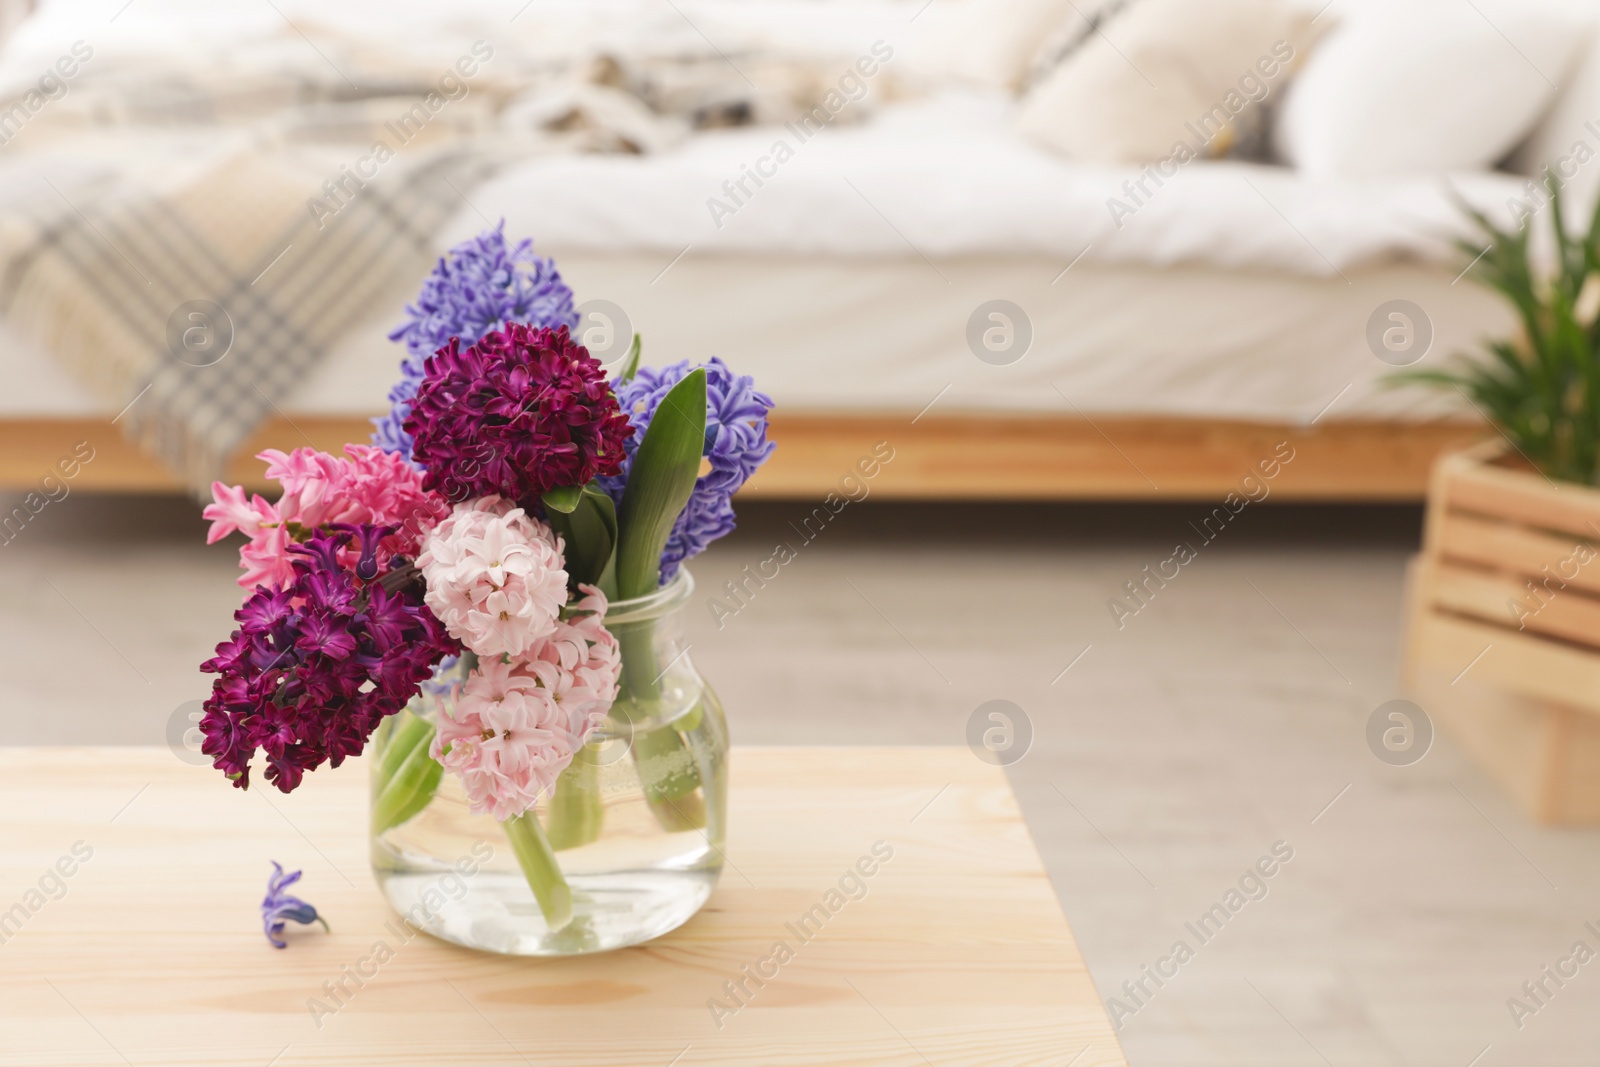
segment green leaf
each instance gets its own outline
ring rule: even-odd
[[[622,382],[628,380],[636,374],[640,361],[642,346],[642,336],[636,332],[633,337],[628,357],[619,372],[615,377],[616,382]]]
[[[619,513],[620,540],[616,571],[617,593],[623,599],[644,596],[659,587],[661,556],[673,525],[686,504],[699,474],[704,445],[706,418],[706,373],[702,367],[685,376],[665,397],[655,413],[634,457]]]
[[[568,512],[551,511],[547,517],[552,528],[563,538],[566,567],[571,582],[599,585],[603,588],[602,577],[612,563],[617,543],[618,527],[615,508],[611,498],[594,481],[583,487],[574,507]]]
[[[585,487],[576,485],[556,488],[546,491],[541,498],[543,504],[551,512],[569,514],[577,507]]]
[[[1440,370],[1401,372],[1389,380],[1397,384],[1419,384],[1448,390],[1468,402],[1500,430],[1511,448],[1552,478],[1600,485],[1600,322],[1596,321],[1593,287],[1600,272],[1600,202],[1591,213],[1586,233],[1568,233],[1560,180],[1547,173],[1544,196],[1536,198],[1511,229],[1502,228],[1457,197],[1457,203],[1478,232],[1477,240],[1457,242],[1474,279],[1501,295],[1516,314],[1518,325],[1513,336],[1484,342],[1474,354]],[[1534,229],[1547,229],[1553,255],[1544,260],[1533,253]]]

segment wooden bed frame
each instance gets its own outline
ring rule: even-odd
[[[1139,500],[1221,499],[1285,440],[1295,449],[1293,459],[1272,482],[1272,499],[1355,502],[1412,502],[1424,499],[1430,465],[1440,452],[1479,440],[1486,431],[1473,423],[1329,422],[1314,427],[1217,420],[1110,416],[1087,419],[1032,415],[805,414],[775,413],[770,430],[779,447],[771,461],[744,491],[753,498],[820,500],[886,441],[894,456],[870,482],[870,494],[881,499]],[[104,419],[0,420],[0,490],[30,490],[83,440],[95,450],[70,483],[73,489],[119,492],[181,492],[178,480],[127,442],[117,428]],[[229,480],[262,488],[262,464],[253,456],[263,448],[311,445],[337,453],[345,442],[366,440],[370,429],[365,419],[300,417],[269,421],[230,465]]]

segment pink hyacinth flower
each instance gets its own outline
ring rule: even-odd
[[[204,508],[201,516],[212,523],[207,536],[207,544],[213,544],[237,530],[252,538],[262,525],[279,523],[280,519],[275,507],[258,494],[248,499],[242,487],[229,487],[219,481],[212,484],[214,502]]]
[[[548,526],[502,498],[490,496],[461,504],[429,533],[416,562],[427,583],[426,603],[445,625],[450,634],[480,656],[523,656],[536,642],[555,632],[559,612],[566,601],[568,576],[564,568],[561,543]]]
[[[453,707],[442,707],[430,755],[461,780],[474,813],[488,812],[501,822],[529,811],[553,785],[606,715],[617,695],[621,661],[617,643],[603,624],[606,602],[602,593],[590,586],[581,586],[585,594],[573,607],[580,615],[557,624],[555,631],[534,645],[525,659],[498,657],[483,660],[468,679]]]
[[[369,445],[346,445],[347,457],[337,457],[306,447],[287,453],[272,448],[257,455],[267,463],[266,475],[283,486],[283,494],[275,504],[257,495],[247,500],[243,488],[216,482],[212,488],[215,502],[204,509],[203,516],[212,521],[207,543],[214,542],[237,530],[251,539],[241,550],[241,585],[250,588],[263,583],[282,589],[294,580],[290,546],[299,543],[286,527],[298,523],[303,537],[334,522],[398,527],[381,541],[376,559],[382,569],[394,555],[416,556],[426,532],[449,512],[444,499],[421,488],[421,474],[399,457]],[[355,564],[355,546],[341,551],[341,562]]]

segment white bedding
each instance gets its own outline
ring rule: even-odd
[[[1315,182],[1282,167],[1200,161],[1182,168],[1160,188],[1146,177],[1143,193],[1128,191],[1140,170],[1069,162],[1022,141],[1008,129],[1016,103],[1006,94],[957,89],[883,104],[880,98],[911,93],[917,1],[686,0],[664,7],[659,0],[536,0],[525,7],[496,0],[458,0],[454,3],[280,0],[281,14],[257,0],[140,0],[106,23],[124,0],[50,0],[0,55],[0,85],[33,79],[69,42],[94,28],[95,64],[132,60],[195,64],[226,61],[227,42],[277,33],[284,49],[312,46],[285,28],[285,14],[334,57],[344,48],[370,62],[373,51],[391,46],[408,63],[447,65],[477,35],[518,56],[663,34],[702,35],[721,48],[753,41],[778,41],[790,51],[839,57],[841,76],[877,42],[894,53],[866,82],[876,112],[870,123],[833,125],[805,141],[783,126],[710,131],[660,155],[547,156],[514,166],[473,192],[451,235],[459,239],[498,216],[552,248],[612,252],[682,250],[853,256],[1039,255],[1141,265],[1198,264],[1332,277],[1357,266],[1409,258],[1446,262],[1456,255],[1443,238],[1462,229],[1450,190],[1504,218],[1522,179],[1479,173]],[[723,186],[759,164],[774,176],[731,196]],[[773,149],[781,139],[794,156],[777,164]],[[1133,212],[1113,219],[1111,199],[1118,198]],[[713,197],[734,211],[714,218]]]
[[[474,191],[438,240],[441,249],[499,217],[557,257],[580,301],[602,297],[625,307],[644,336],[650,362],[722,354],[791,410],[883,409],[998,410],[1191,415],[1272,420],[1309,420],[1338,396],[1327,417],[1426,416],[1449,407],[1421,394],[1380,391],[1374,383],[1390,369],[1365,347],[1365,321],[1378,304],[1400,297],[1416,301],[1434,318],[1434,359],[1509,326],[1500,306],[1457,274],[1445,236],[1460,229],[1444,178],[1414,177],[1357,183],[1309,180],[1281,168],[1229,163],[1190,163],[1117,226],[1106,206],[1139,171],[1068,163],[1021,142],[1006,128],[1013,103],[1003,96],[951,91],[935,98],[885,103],[870,124],[831,127],[804,143],[783,128],[707,132],[660,156],[553,156],[515,166]],[[281,27],[281,17],[258,1],[139,0],[110,23],[122,0],[54,0],[0,56],[0,82],[33,73],[92,23],[98,57],[159,53],[176,39],[200,57],[224,55],[226,40]],[[506,3],[327,5],[279,0],[284,12],[322,29],[396,38],[454,57],[464,36],[481,30],[514,48],[561,47],[548,30],[564,20],[602,37],[630,13],[660,26],[659,2],[538,0],[510,23]],[[820,50],[860,49],[903,32],[922,0],[868,4],[681,2],[672,17],[707,35],[782,34]],[[383,337],[408,294],[397,292],[287,399],[288,413],[369,414],[381,409],[399,354]],[[13,338],[0,340],[0,416],[115,414],[39,352]],[[1034,348],[1015,366],[989,367],[965,347],[966,320],[978,303],[1000,297],[1021,305],[1034,321]],[[717,226],[706,203],[784,137],[795,154]],[[1503,217],[1521,182],[1507,175],[1469,174],[1447,179],[1466,197]],[[203,25],[204,47],[174,33]]]
[[[671,255],[558,253],[558,261],[580,300],[607,299],[624,308],[643,337],[649,362],[721,355],[772,393],[781,408],[793,411],[876,410],[914,415],[933,402],[932,412],[1015,411],[1102,414],[1153,414],[1297,422],[1368,417],[1423,419],[1452,409],[1427,392],[1382,390],[1377,381],[1390,370],[1365,345],[1365,322],[1380,302],[1405,297],[1425,308],[1436,332],[1428,364],[1510,326],[1506,313],[1471,286],[1435,269],[1404,264],[1351,272],[1351,284],[1297,276],[1188,267],[1158,270],[1081,262],[1064,275],[1059,260],[1036,256],[866,259],[687,255],[667,269]],[[289,414],[364,415],[380,411],[400,353],[383,335],[398,317],[391,308],[357,331],[284,405]],[[114,415],[39,353],[0,340],[0,417]],[[991,367],[975,358],[964,339],[968,316],[977,305],[998,295],[1015,301],[1032,320],[1035,341],[1021,361]]]
[[[1015,104],[1003,96],[952,91],[934,99],[889,106],[869,125],[828,129],[803,144],[788,130],[748,129],[702,134],[678,151],[658,157],[580,156],[540,160],[509,170],[472,194],[477,211],[556,247],[601,251],[682,250],[881,256],[1039,255],[1092,262],[1166,266],[1187,263],[1332,277],[1362,265],[1404,259],[1451,261],[1455,254],[1443,237],[1462,231],[1450,189],[1503,217],[1522,180],[1501,173],[1398,177],[1359,182],[1310,180],[1282,167],[1222,162],[1191,163],[1136,205],[1123,184],[1140,178],[1136,168],[1069,163],[1021,141],[1006,126]],[[796,151],[763,185],[737,206],[721,186],[771,152],[779,139]],[[1115,196],[1136,210],[1115,221],[1106,203]],[[714,197],[736,209],[715,219],[706,202]],[[460,218],[465,230],[482,224],[473,213]]]

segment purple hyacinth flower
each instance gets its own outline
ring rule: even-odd
[[[571,290],[563,281],[552,260],[534,255],[531,238],[510,246],[505,238],[503,218],[498,226],[452,248],[425,281],[416,302],[405,309],[409,320],[389,334],[391,340],[405,342],[407,353],[401,363],[401,376],[390,392],[391,413],[374,421],[373,443],[384,450],[411,458],[412,439],[403,427],[424,374],[424,362],[454,337],[466,348],[511,322],[554,329],[563,325],[574,331],[579,322]]]
[[[302,877],[302,871],[296,871],[286,875],[281,865],[273,861],[274,872],[269,878],[267,895],[261,905],[264,933],[274,947],[281,949],[286,947],[286,943],[280,937],[288,920],[305,925],[320,923],[326,931],[330,929],[326,921],[319,916],[314,906],[284,891]]]
[[[707,374],[707,421],[703,455],[711,468],[698,478],[689,500],[670,533],[662,556],[661,577],[663,584],[674,576],[682,562],[699,554],[714,541],[736,528],[731,497],[769,457],[776,445],[767,439],[768,416],[774,401],[755,389],[752,377],[736,375],[715,356],[703,366]],[[685,361],[662,368],[641,367],[633,377],[615,386],[619,406],[634,428],[624,445],[626,456],[621,474],[598,479],[602,487],[620,507],[632,459],[658,406],[674,386],[695,367]]]
[[[384,528],[358,525],[314,535],[306,543],[292,546],[294,583],[284,591],[260,585],[234,617],[242,624],[200,668],[217,676],[201,722],[202,750],[240,788],[248,788],[252,760],[259,748],[267,751],[267,779],[284,793],[294,790],[307,773],[326,763],[337,768],[347,756],[359,754],[384,717],[396,714],[416,693],[441,658],[460,649],[424,602],[420,583],[407,577],[403,559],[390,559],[387,574],[365,583],[341,563],[338,554],[356,538],[374,544]],[[383,580],[391,575],[400,580],[390,589]]]

